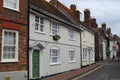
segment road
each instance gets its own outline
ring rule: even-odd
[[[103,63],[102,62],[103,66],[97,70],[93,72],[92,72],[86,76],[83,77],[76,80],[120,80],[120,60],[116,60],[118,59],[114,60],[111,60]]]

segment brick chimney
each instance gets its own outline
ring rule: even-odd
[[[58,0],[50,0],[50,2],[53,6],[58,7],[57,4]]]
[[[84,12],[84,22],[85,22],[89,23],[90,17],[90,10],[89,9],[85,9]]]
[[[106,23],[104,22],[100,25],[102,26],[102,29],[105,33],[106,31]]]
[[[98,24],[96,22],[96,18],[92,18],[91,20],[90,18],[90,27],[94,28],[98,28]]]
[[[71,4],[70,7],[70,9],[73,13],[75,17],[79,20],[80,20],[80,11],[78,10],[76,10],[76,5],[75,4]]]
[[[76,5],[75,4],[71,4],[70,7],[71,10],[76,11]]]
[[[111,32],[111,28],[107,28],[107,32],[110,37]]]

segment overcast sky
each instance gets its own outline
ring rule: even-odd
[[[83,12],[85,8],[89,8],[91,12],[91,17],[97,18],[96,19],[98,24],[100,27],[102,22],[106,22],[108,28],[109,27],[110,27],[113,34],[116,34],[120,36],[120,0],[58,0],[68,7],[71,5],[69,4],[75,4],[77,5],[77,9],[81,11],[82,15],[83,18]]]

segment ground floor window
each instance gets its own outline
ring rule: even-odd
[[[75,49],[70,49],[69,52],[69,61],[71,62],[75,62]]]
[[[17,61],[18,59],[18,31],[4,29],[2,35],[3,33],[2,38],[2,61],[4,62],[8,62]]]
[[[60,62],[60,49],[57,47],[52,47],[50,50],[50,62],[51,64],[55,64]]]
[[[87,48],[84,48],[83,47],[82,52],[83,59],[87,59],[87,55],[88,51]]]

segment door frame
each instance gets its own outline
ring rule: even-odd
[[[33,70],[32,66],[33,62],[32,64],[33,57],[33,54],[34,50],[38,50],[39,52],[39,78],[41,78],[42,69],[41,68],[41,54],[40,53],[42,52],[41,49],[33,49],[29,51],[29,68],[30,66],[29,71],[30,79],[34,79],[33,77],[33,73],[32,69]]]

